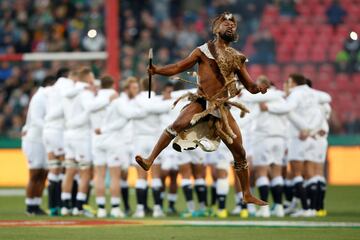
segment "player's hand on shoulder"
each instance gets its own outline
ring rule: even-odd
[[[111,102],[119,97],[119,95],[117,92],[115,93],[114,94],[110,96],[110,102]]]
[[[263,112],[268,111],[268,107],[266,103],[265,102],[261,102],[259,105],[261,111]]]
[[[95,95],[97,93],[97,89],[95,85],[90,85],[85,88],[86,89],[94,93]]]
[[[95,134],[97,135],[101,135],[101,130],[102,129],[98,128],[96,129],[95,130]]]

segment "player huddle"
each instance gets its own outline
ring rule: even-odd
[[[97,81],[89,68],[70,69],[60,69],[57,78],[47,77],[32,98],[29,107],[26,123],[23,129],[22,148],[29,162],[30,178],[27,190],[26,205],[28,214],[42,215],[46,213],[40,208],[42,192],[48,179],[49,212],[51,216],[82,215],[103,218],[109,215],[116,218],[130,216],[141,218],[151,211],[147,204],[148,189],[151,187],[154,205],[151,213],[153,217],[163,217],[167,214],[177,214],[176,207],[178,184],[182,186],[187,209],[179,214],[183,217],[195,217],[215,215],[220,218],[227,218],[226,198],[229,192],[228,171],[233,160],[229,151],[222,143],[217,151],[208,153],[198,149],[180,153],[168,147],[155,161],[150,172],[144,171],[135,161],[134,154],[138,152],[148,155],[162,130],[175,120],[181,110],[188,102],[182,99],[173,110],[173,102],[187,91],[196,91],[196,89],[183,90],[181,84],[166,84],[159,96],[152,92],[152,98],[148,98],[148,79],[127,78],[120,95],[113,88],[113,80],[106,76]],[[258,189],[261,200],[268,201],[270,192],[274,203],[271,210],[269,206],[262,206],[257,209],[251,204],[245,204],[242,200],[242,191],[239,183],[235,180],[235,192],[236,206],[231,213],[243,217],[253,216],[264,217],[276,216],[281,218],[286,214],[297,217],[325,216],[324,201],[326,184],[324,176],[324,166],[327,148],[328,121],[331,97],[325,93],[311,88],[311,81],[298,74],[292,74],[285,83],[283,91],[271,86],[266,94],[253,95],[243,89],[239,95],[231,100],[242,102],[251,112],[241,119],[240,114],[235,108],[231,109],[242,132],[244,144],[254,177],[253,185]],[[130,209],[129,200],[129,187],[127,181],[128,169],[132,164],[137,169],[136,192],[137,209]],[[210,188],[212,198],[208,202],[208,188],[205,181],[205,167],[209,165],[214,184]],[[110,179],[110,213],[106,209],[106,178],[108,172]],[[94,187],[97,210],[94,210],[88,205],[90,186]],[[269,80],[264,76],[260,76],[256,81],[270,84]],[[197,210],[193,195],[194,188],[198,199]],[[171,180],[167,191],[165,184],[167,177]],[[180,184],[176,181],[178,173],[182,176]],[[163,206],[166,199],[168,203],[167,211]],[[151,183],[147,181],[149,173],[151,177]]]

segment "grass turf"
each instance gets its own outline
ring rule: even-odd
[[[13,227],[0,227],[0,239],[48,239],[88,239],[133,239],[201,239],[237,239],[241,238],[248,239],[360,239],[360,228],[310,228],[262,227],[227,227],[219,226],[215,227],[203,226],[165,226],[157,225],[153,226],[145,225],[117,225],[115,226],[85,226],[67,227],[63,226],[43,227],[25,227],[21,226]],[[352,222],[356,222],[360,223],[360,208],[357,203],[360,198],[360,187],[329,187],[326,199],[326,207],[330,215],[325,218],[312,218],[311,221]],[[35,217],[28,217],[24,215],[24,197],[18,196],[0,196],[0,220],[27,220],[31,221],[40,220],[54,220],[75,219],[70,217],[65,218]],[[185,205],[181,191],[180,191],[177,206],[178,210],[183,210]],[[232,209],[234,205],[232,193],[228,199],[228,209]],[[135,195],[131,194],[132,210],[135,206]],[[147,217],[144,222],[149,223],[157,221]],[[240,220],[240,217],[230,217],[226,220]],[[170,217],[165,220],[179,220],[179,217]],[[254,218],[249,218],[249,220],[266,221],[266,220]],[[285,218],[281,221],[292,220],[305,220]],[[206,220],[216,220],[213,217]]]

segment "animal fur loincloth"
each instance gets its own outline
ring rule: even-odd
[[[220,139],[225,139],[227,143],[232,144],[234,139],[237,137],[229,125],[227,115],[230,107],[232,106],[240,109],[240,116],[242,117],[250,111],[245,106],[238,102],[233,102],[229,100],[231,96],[219,98],[217,97],[222,95],[224,91],[227,91],[227,85],[225,85],[222,91],[210,98],[207,98],[201,95],[192,93],[190,92],[183,95],[174,102],[174,107],[181,99],[186,99],[192,102],[195,102],[199,99],[205,99],[207,102],[207,106],[205,110],[194,115],[190,123],[191,127],[179,133],[174,142],[176,142],[180,145],[184,146],[185,149],[192,149],[200,145],[204,151],[212,151],[216,150],[220,142]],[[204,139],[213,145],[208,150],[205,146],[201,146],[203,138]]]

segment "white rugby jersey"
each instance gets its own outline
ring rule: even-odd
[[[322,119],[320,127],[320,130],[322,130],[326,132],[326,136],[328,135],[329,131],[329,121],[331,113],[331,108],[330,104],[331,100],[331,96],[327,93],[322,91],[313,89],[318,95],[319,97],[319,102],[320,100],[319,106],[321,110],[322,115]]]
[[[109,106],[110,102],[110,97],[116,93],[117,92],[113,89],[100,89],[97,93],[97,94],[91,103],[89,104],[88,109],[90,113],[90,117],[91,127],[93,130],[97,128],[100,128],[104,117],[105,117],[106,112],[106,108]]]
[[[134,136],[135,138],[140,137],[152,137],[156,138],[162,131],[161,127],[162,127],[160,116],[165,113],[169,112],[172,106],[173,100],[163,100],[161,96],[155,96],[155,92],[152,92],[152,98],[148,98],[148,91],[143,91],[134,99],[136,104],[138,108],[143,109],[147,114],[143,118],[139,118],[133,119],[133,124]]]
[[[181,111],[186,105],[190,103],[188,99],[181,99],[176,105],[171,107],[170,111],[166,112],[165,112],[160,116],[161,124],[161,130],[165,129],[166,128],[174,122],[178,117]],[[171,92],[171,99],[168,100],[172,102],[172,104],[180,97],[188,92],[196,92],[197,89],[187,89],[185,90],[180,90]],[[161,99],[164,101],[169,101],[167,100]],[[159,97],[162,98],[162,97],[163,96]]]
[[[329,95],[323,94],[318,94],[317,91],[312,89],[306,85],[301,85],[295,87],[291,89],[290,94],[286,100],[290,111],[288,116],[291,124],[290,125],[291,136],[298,137],[300,130],[307,129],[314,133],[318,131],[320,127],[322,119],[322,112],[318,104],[328,102],[332,99]]]
[[[95,97],[94,93],[90,91],[85,89],[89,84],[82,82],[77,82],[75,88],[78,89],[83,89],[74,97],[70,97],[66,96],[67,100],[67,105],[64,109],[65,118],[66,122],[66,128],[71,131],[71,138],[81,138],[88,137],[90,130],[90,121],[89,110],[93,101]]]
[[[75,88],[75,82],[72,80],[67,78],[61,77],[56,82],[54,85],[46,89],[47,98],[46,107],[45,125],[44,126],[45,129],[59,129],[59,130],[63,129],[65,124],[64,113],[64,97],[66,96],[71,97],[75,97],[79,90],[78,88]]]
[[[254,127],[253,136],[254,139],[261,139],[267,137],[281,137],[285,138],[286,130],[286,116],[289,111],[287,104],[283,97],[283,92],[279,91],[274,88],[269,88],[267,92],[264,94],[247,95],[247,101],[258,104],[262,102],[266,103],[268,107],[268,111],[259,111],[258,115],[253,119],[254,123]]]
[[[129,100],[122,96],[111,102],[107,109],[100,128],[103,141],[105,145],[112,145],[127,144],[129,140],[129,133],[131,134],[133,130],[128,128],[128,124],[132,119],[141,118],[145,117],[147,113],[142,109],[136,106],[135,102]]]
[[[33,96],[30,101],[26,118],[25,126],[23,128],[23,132],[26,131],[26,135],[22,137],[22,141],[23,140],[42,143],[42,136],[45,116],[46,114],[46,108],[45,104],[47,100],[46,95],[46,91],[44,87],[39,87],[39,88]]]

